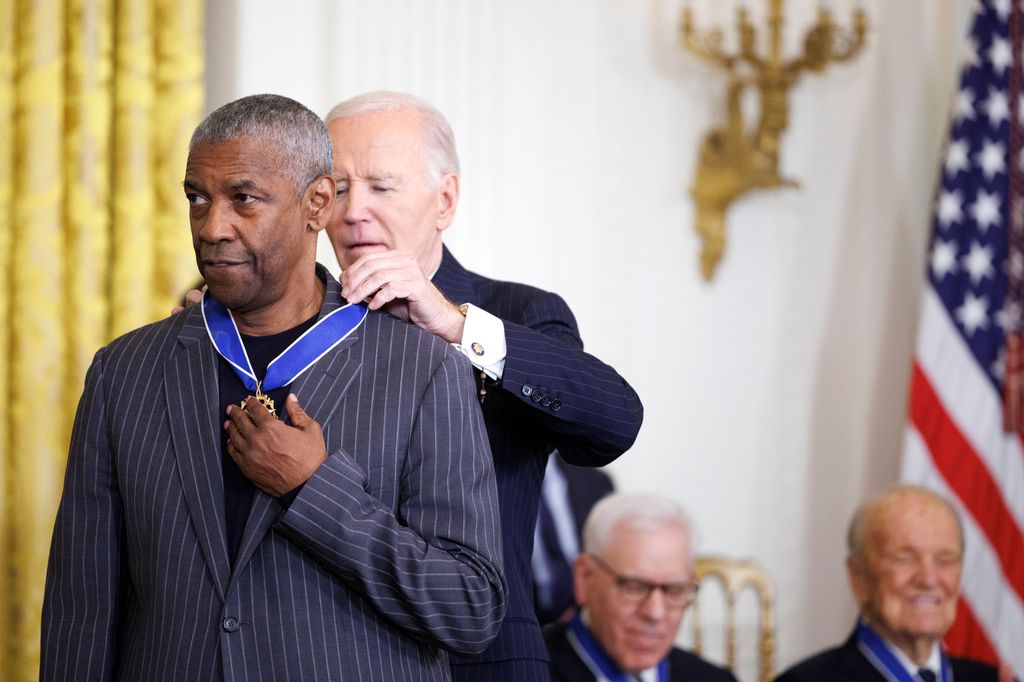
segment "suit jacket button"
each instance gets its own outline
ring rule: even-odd
[[[533,392],[533,387],[529,385],[522,385],[521,392],[524,396],[529,397]]]
[[[540,402],[545,396],[541,393],[538,391],[534,391],[531,397],[532,402]]]
[[[542,399],[541,404],[542,406],[547,407],[551,405],[553,401],[552,400],[549,396],[546,396]]]
[[[232,633],[238,630],[239,626],[238,620],[234,617],[228,616],[222,621],[222,625],[223,629],[227,632]]]
[[[550,406],[552,411],[557,411],[561,408],[562,402],[558,399],[556,399],[552,401],[551,406]]]

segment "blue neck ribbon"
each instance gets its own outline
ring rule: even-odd
[[[207,332],[217,352],[227,361],[249,391],[266,392],[290,384],[311,366],[359,327],[368,313],[366,304],[348,304],[332,311],[319,320],[268,364],[266,374],[262,381],[257,378],[252,368],[239,332],[230,311],[212,297],[207,290],[202,301],[202,312]]]
[[[920,682],[917,676],[910,674],[893,653],[878,633],[861,619],[857,624],[856,633],[859,648],[873,666],[890,682]],[[939,682],[952,682],[953,678],[950,662],[946,653],[941,651],[941,667]]]
[[[588,667],[599,669],[602,676],[610,682],[634,682],[637,678],[630,676],[623,672],[614,661],[610,658],[584,623],[578,611],[569,623],[569,628],[582,649],[581,655],[588,659],[585,663],[589,663]],[[659,682],[669,682],[669,667],[667,658],[660,661],[657,667],[657,674]]]

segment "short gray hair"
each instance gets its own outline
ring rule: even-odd
[[[614,493],[600,500],[591,510],[584,525],[583,534],[583,549],[585,553],[601,555],[607,548],[615,528],[621,525],[635,531],[653,531],[668,526],[675,526],[681,528],[690,543],[690,561],[693,562],[694,556],[692,524],[682,506],[669,498],[648,494],[634,494]]]
[[[316,178],[332,173],[333,159],[333,146],[325,125],[316,114],[300,103],[284,96],[269,94],[259,94],[241,98],[219,108],[206,117],[194,131],[189,144],[190,154],[199,144],[216,144],[239,139],[246,139],[278,148],[282,152],[283,173],[289,176],[299,196]]]
[[[861,505],[855,512],[850,522],[847,533],[847,546],[849,557],[859,563],[865,559],[868,528],[875,513],[884,507],[902,498],[917,497],[928,499],[946,509],[955,521],[958,530],[961,553],[964,548],[964,534],[962,521],[957,510],[946,498],[931,490],[923,487],[910,485],[896,485]]]
[[[362,94],[341,102],[332,108],[324,119],[328,125],[334,120],[354,117],[365,114],[388,111],[409,110],[419,113],[423,126],[426,172],[432,185],[439,186],[443,175],[447,173],[459,174],[460,168],[453,132],[448,122],[441,112],[429,103],[410,94],[391,91],[375,91]]]

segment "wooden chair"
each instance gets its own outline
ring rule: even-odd
[[[701,655],[703,642],[700,612],[701,595],[705,595],[712,582],[720,582],[724,594],[726,630],[726,666],[735,672],[737,663],[736,620],[736,608],[739,594],[748,587],[756,594],[759,613],[759,664],[761,682],[771,682],[774,675],[775,637],[774,608],[775,595],[773,583],[765,571],[752,560],[739,560],[713,556],[704,556],[696,559],[695,574],[701,585],[697,599],[690,608],[689,618],[692,628],[694,650]]]

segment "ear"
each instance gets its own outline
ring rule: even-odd
[[[318,232],[326,227],[330,219],[336,194],[336,183],[332,175],[324,175],[313,182],[307,189],[303,197],[303,204],[306,211],[306,225],[311,231]]]
[[[573,586],[575,599],[576,603],[582,607],[587,605],[587,601],[590,593],[590,582],[594,569],[594,565],[589,555],[581,553],[576,558],[573,565]]]
[[[438,232],[441,232],[448,228],[454,218],[458,203],[460,187],[459,176],[453,172],[449,172],[442,177],[440,188],[438,191],[438,200],[439,204],[436,224]]]
[[[858,561],[849,555],[846,560],[846,566],[852,592],[856,602],[859,606],[864,604],[867,599],[868,590],[867,579],[862,561]]]

